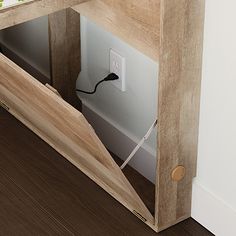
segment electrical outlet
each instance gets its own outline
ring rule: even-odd
[[[125,78],[126,72],[126,61],[124,57],[123,57],[118,53],[112,49],[110,49],[110,73],[114,73],[119,76],[119,78],[118,80],[112,81],[113,85],[115,86],[122,91],[126,91],[126,82]]]

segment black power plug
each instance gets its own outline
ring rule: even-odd
[[[118,80],[119,78],[119,76],[114,73],[110,73],[107,77],[97,83],[93,91],[91,91],[91,92],[78,89],[76,89],[76,91],[87,94],[91,95],[96,93],[97,89],[98,86],[102,83],[106,81],[111,81]]]

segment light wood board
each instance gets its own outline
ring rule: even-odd
[[[131,0],[127,1],[115,0],[92,0],[85,3],[73,7],[73,9],[79,12],[107,30],[116,35],[140,51],[154,60],[157,61],[159,56],[159,44],[160,4],[160,0]]]
[[[161,0],[161,27],[160,66],[158,100],[158,165],[157,170],[156,201],[156,224],[159,230],[164,229],[186,218],[190,217],[191,211],[191,202],[192,180],[196,173],[196,167],[198,135],[200,98],[203,38],[204,6],[204,0]],[[177,165],[183,165],[186,169],[186,174],[183,180],[176,182],[171,179],[171,173]]]
[[[37,1],[33,1],[18,5],[15,6],[10,8],[2,9],[0,12],[0,30],[21,23],[52,13],[87,1],[89,0],[67,0],[69,1],[61,0],[35,0]]]
[[[25,0],[21,1],[17,0],[11,1],[13,0],[2,0],[0,6],[1,4],[0,9],[0,13],[2,13],[2,12],[10,10],[10,8],[12,9],[19,6],[19,5],[28,4],[29,2],[36,1],[40,1],[38,0]]]
[[[70,8],[68,8],[49,15],[49,40],[50,56],[51,78],[52,84],[54,88],[58,91],[64,100],[79,110],[81,110],[82,105],[76,93],[76,81],[81,70],[81,56],[80,33],[80,14]]]
[[[152,227],[154,226],[154,218],[148,210],[120,169],[114,161],[95,133],[92,128],[80,112],[76,110],[57,95],[49,89],[40,83],[4,56],[0,54],[0,97],[1,105],[34,132],[77,167],[95,182],[126,207],[135,214],[140,214],[146,221],[145,223]]]

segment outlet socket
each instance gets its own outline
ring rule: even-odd
[[[117,52],[112,49],[110,49],[110,73],[114,73],[118,75],[119,77],[119,79],[112,82],[114,86],[115,86],[120,90],[124,92],[126,91],[126,61],[124,57],[123,57]]]

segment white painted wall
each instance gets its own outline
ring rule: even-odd
[[[197,178],[195,184],[195,191],[193,197],[193,212],[194,216],[214,232],[218,235],[223,235],[232,236],[236,235],[235,222],[236,224],[236,173],[235,169],[236,165],[236,85],[236,16],[235,12],[236,6],[236,2],[233,0],[221,1],[223,0],[206,0],[205,38],[204,43],[203,77],[202,88],[200,126],[199,144],[198,167]],[[202,202],[203,194],[197,195],[203,191],[207,197]]]
[[[192,216],[218,236],[236,236],[236,170],[236,88],[236,30],[235,26],[236,18],[235,10],[236,4],[235,0],[206,0],[206,18],[204,50],[200,126],[198,168],[198,175],[194,183]],[[79,88],[92,88],[95,83],[108,72],[108,48],[114,47],[128,58],[128,93],[122,94],[108,83],[100,88],[95,98],[83,97],[88,108],[97,111],[100,121],[93,115],[94,123],[105,125],[109,123],[111,133],[115,130],[119,132],[115,137],[124,137],[123,146],[127,137],[134,140],[142,135],[152,121],[156,111],[154,102],[156,85],[155,77],[157,70],[155,63],[127,45],[90,22],[82,21],[83,35],[82,39],[83,49],[83,72],[78,83]],[[151,172],[153,168],[149,159],[145,159],[147,168],[143,173]],[[154,138],[146,147],[152,149]],[[40,32],[45,36],[46,27]],[[105,136],[107,142],[114,139]],[[39,30],[33,28],[31,34]],[[88,111],[88,117],[94,112]],[[144,106],[148,101],[149,106]],[[29,48],[34,47],[30,43]],[[47,52],[46,46],[43,52]],[[140,166],[144,169],[144,164]]]
[[[236,13],[235,15],[236,2],[232,0],[228,1],[212,0],[207,2],[207,10],[205,32],[204,59],[203,68],[203,77],[202,90],[200,128],[199,147],[198,174],[198,181],[204,183],[204,186],[211,189],[218,196],[224,199],[236,210],[236,183],[232,185],[232,180],[236,180],[236,98],[236,27],[234,27],[236,22]]]

